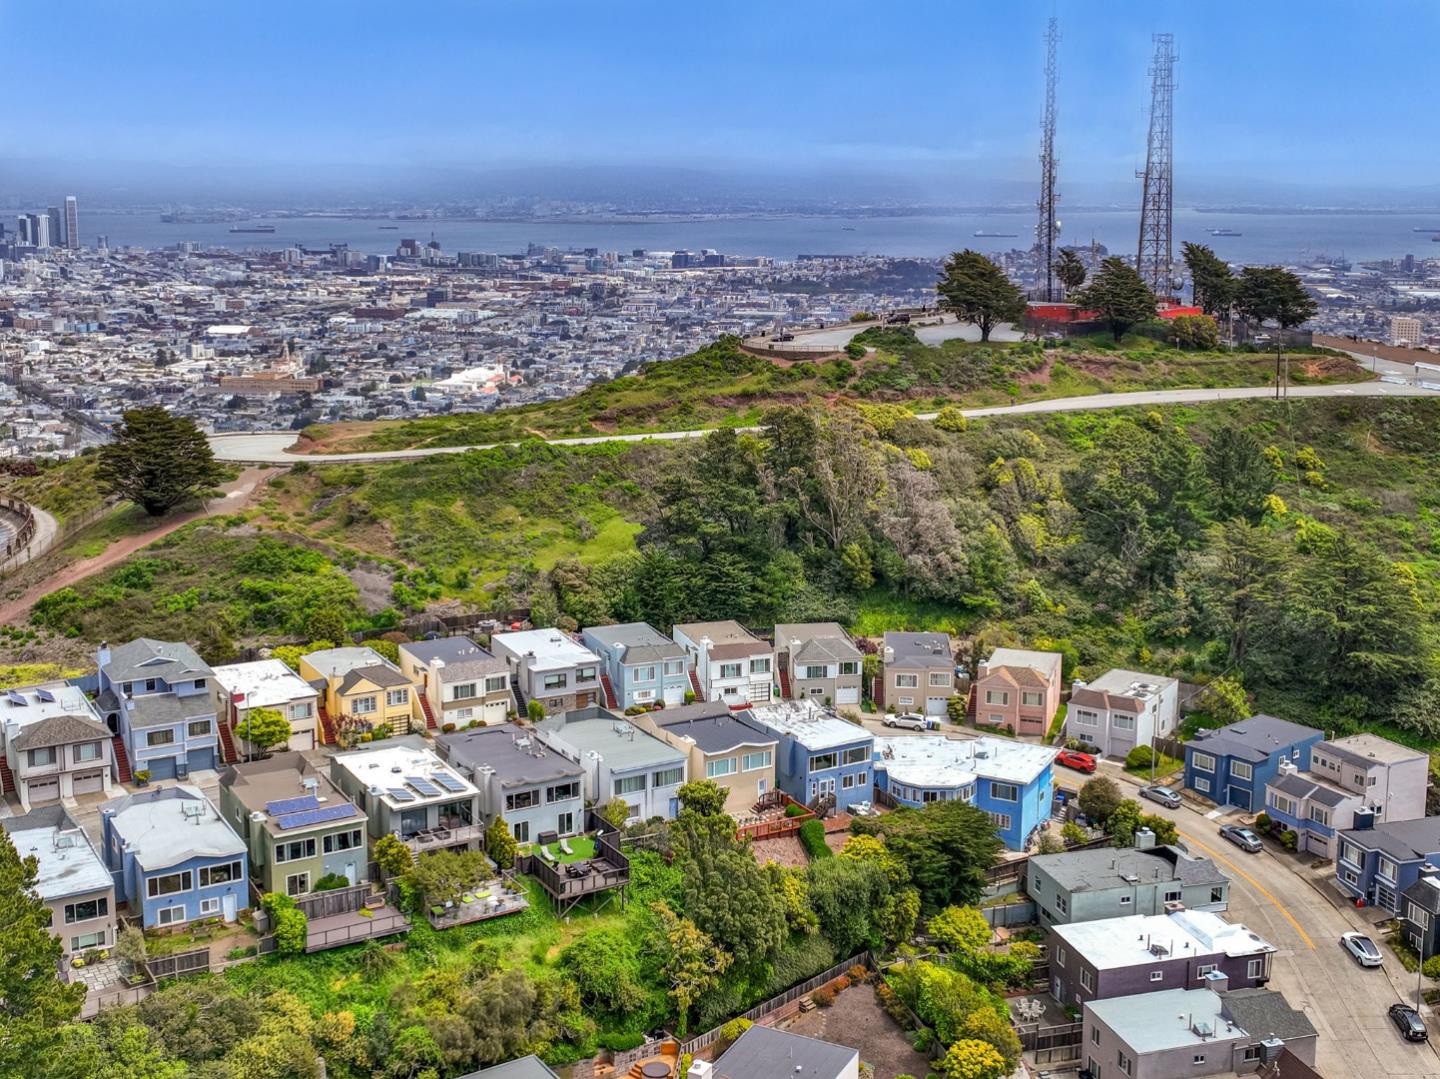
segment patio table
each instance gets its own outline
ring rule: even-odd
[[[671,1073],[671,1069],[669,1065],[660,1061],[652,1061],[644,1064],[641,1069],[642,1075],[647,1079],[666,1079]]]

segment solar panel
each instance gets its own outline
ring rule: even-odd
[[[320,804],[314,794],[271,801],[266,803],[266,812],[274,816],[281,816],[319,808]]]
[[[344,819],[353,815],[354,811],[353,807],[347,803],[340,803],[289,814],[279,818],[276,823],[281,830],[313,825],[329,821]]]
[[[39,689],[36,694],[39,701],[46,703],[56,703],[56,698],[52,692],[44,689]]]
[[[465,788],[463,783],[453,776],[445,772],[434,772],[430,778],[446,790],[452,792],[463,792]]]
[[[26,706],[28,703],[24,695],[12,689],[8,691],[7,696],[9,703],[20,706]]]
[[[422,777],[408,776],[404,780],[422,796],[427,797],[434,797],[441,795],[441,790],[428,780]]]
[[[411,792],[402,788],[392,788],[387,792],[393,799],[399,802],[407,802],[415,800],[415,795]]]

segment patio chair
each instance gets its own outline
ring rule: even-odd
[[[573,856],[574,852],[570,846],[567,839],[563,837],[559,839],[559,846],[562,852],[567,856]]]
[[[539,849],[542,859],[546,862],[553,865],[557,862],[555,855],[550,851],[548,847],[541,845]]]

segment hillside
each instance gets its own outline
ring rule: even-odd
[[[870,329],[855,339],[869,350],[859,358],[842,357],[823,362],[778,363],[746,353],[729,337],[687,356],[651,363],[638,373],[594,386],[569,399],[478,413],[404,421],[362,421],[309,427],[303,434],[300,448],[318,453],[494,443],[533,436],[549,438],[756,424],[765,409],[776,404],[894,403],[916,411],[936,410],[945,404],[988,405],[1104,392],[1191,387],[1266,385],[1273,379],[1274,355],[1178,350],[1137,334],[1115,346],[1106,336],[1046,349],[1036,342],[977,344],[953,339],[935,347],[918,342],[909,329]],[[1362,381],[1370,377],[1349,357],[1322,349],[1293,355],[1290,375],[1296,383]]]

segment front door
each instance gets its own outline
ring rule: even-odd
[[[236,897],[233,892],[225,894],[222,898],[222,908],[224,920],[228,923],[235,921],[237,914],[237,902]]]
[[[358,872],[356,863],[350,862],[345,865],[344,875],[348,884],[352,886],[358,883]]]
[[[763,778],[758,779],[757,786],[757,792],[759,796],[764,796],[767,791],[767,784],[766,779],[762,777]]]

